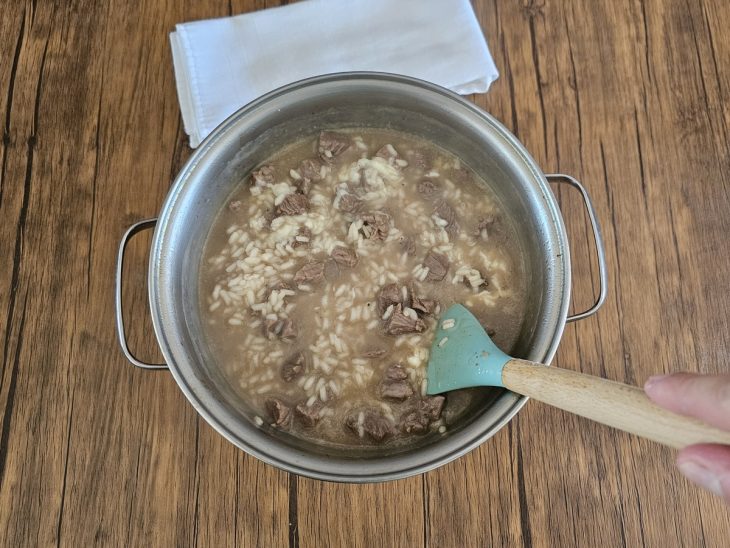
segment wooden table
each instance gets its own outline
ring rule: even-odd
[[[123,230],[135,220],[156,215],[173,178],[191,152],[180,122],[167,33],[179,22],[264,8],[277,2],[237,0],[119,2],[7,0],[0,11],[0,319],[2,370],[0,377],[0,545],[237,546],[693,546],[722,547],[730,543],[730,509],[685,481],[674,469],[672,451],[532,402],[507,427],[473,453],[426,475],[381,485],[335,485],[292,476],[261,463],[233,447],[196,415],[168,373],[139,371],[124,361],[115,338],[112,292],[116,247]],[[730,229],[730,42],[726,38],[730,4],[722,0],[547,1],[543,3],[482,0],[474,4],[502,76],[487,94],[473,99],[512,129],[546,171],[564,171],[580,178],[593,196],[602,224],[609,264],[610,287],[607,303],[596,317],[568,326],[555,365],[631,383],[642,383],[651,373],[679,370],[728,371],[730,287],[727,235]],[[558,191],[573,251],[575,308],[582,308],[593,299],[596,275],[590,235],[578,197],[570,190]],[[156,347],[145,306],[145,240],[140,237],[130,251],[127,298],[133,347],[152,358]]]

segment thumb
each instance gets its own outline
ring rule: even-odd
[[[650,377],[645,384],[644,389],[649,398],[660,406],[676,413],[697,418],[715,427],[730,431],[730,374],[718,375],[702,375],[687,373],[679,373],[670,375]]]

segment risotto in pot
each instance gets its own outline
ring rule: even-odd
[[[239,185],[212,227],[204,249],[200,293],[204,330],[213,355],[226,377],[254,411],[253,420],[320,444],[364,446],[405,443],[418,436],[443,434],[480,392],[461,391],[442,396],[426,396],[426,370],[433,333],[440,311],[459,301],[471,309],[503,351],[510,352],[517,339],[524,315],[525,275],[516,233],[487,184],[453,155],[421,139],[389,130],[329,131],[291,145],[258,167]]]

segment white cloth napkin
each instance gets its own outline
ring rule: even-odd
[[[178,24],[170,36],[178,94],[185,130],[190,137],[190,145],[195,148],[219,124],[239,108],[256,98],[283,85],[312,76],[345,71],[376,71],[402,74],[433,82],[461,94],[484,93],[499,75],[469,0],[308,0],[285,6],[232,17]]]

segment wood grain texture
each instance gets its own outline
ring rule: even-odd
[[[0,408],[0,546],[70,545],[281,546],[726,546],[730,533],[730,512],[718,500],[686,483],[674,470],[672,451],[533,402],[480,449],[431,473],[402,481],[370,486],[335,485],[289,476],[237,451],[197,417],[168,374],[135,371],[118,352],[113,324],[113,269],[118,238],[131,222],[156,214],[174,176],[190,153],[180,122],[167,35],[176,22],[233,14],[280,4],[263,0],[165,0],[130,3],[37,0],[4,2],[0,14]],[[721,0],[621,0],[617,2],[474,0],[474,6],[502,75],[487,94],[472,98],[516,133],[546,171],[563,171],[579,178],[592,194],[603,228],[609,263],[610,296],[598,316],[567,327],[555,365],[638,385],[658,370],[727,371],[730,352],[730,259],[726,236],[730,230],[730,42],[725,38],[730,4]],[[570,190],[556,187],[572,247],[575,309],[585,308],[593,298],[597,278],[591,236],[578,197]],[[148,240],[140,236],[130,248],[125,295],[132,347],[152,359],[156,350],[145,305],[144,268]]]

